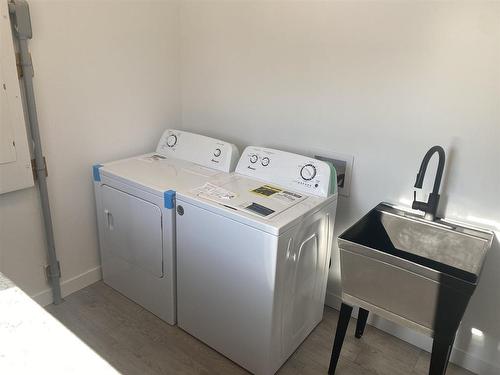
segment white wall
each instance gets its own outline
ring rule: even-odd
[[[63,294],[67,294],[100,278],[91,169],[92,164],[152,150],[164,128],[178,125],[179,104],[178,59],[178,2],[160,2],[154,1],[128,2],[116,1],[30,1],[31,14],[34,37],[30,44],[35,72],[34,80],[43,145],[49,169],[49,190],[53,213],[56,247],[62,269]],[[35,187],[0,196],[0,270],[43,304],[51,302],[51,295],[44,275],[45,245],[38,194]]]
[[[62,265],[63,292],[67,294],[100,277],[90,168],[93,163],[151,150],[164,127],[177,126],[234,141],[242,146],[251,143],[305,153],[331,150],[355,155],[351,197],[340,200],[337,221],[337,234],[381,200],[404,203],[410,201],[415,175],[424,152],[433,144],[441,144],[448,148],[448,175],[444,183],[443,210],[447,216],[494,227],[500,232],[500,178],[498,174],[500,119],[500,3],[467,2],[463,3],[264,1],[240,2],[182,2],[179,15],[178,2],[136,1],[30,1],[34,35],[31,43],[41,130],[49,168],[49,186],[56,237],[56,246]],[[45,259],[44,239],[37,190],[33,188],[0,196],[0,269],[41,302],[51,301],[43,270]],[[497,241],[487,261],[481,283],[466,314],[458,341],[455,360],[484,374],[499,373],[500,310],[500,249]],[[337,268],[330,278],[330,301],[340,294]],[[430,341],[410,333],[387,328],[425,347]],[[470,336],[472,326],[486,333],[482,340]]]
[[[382,200],[406,204],[412,199],[412,188],[421,159],[431,145],[440,144],[447,148],[448,162],[442,205],[447,217],[486,224],[500,230],[500,176],[498,167],[500,150],[500,3],[464,2],[326,2],[304,1],[199,2],[186,1],[181,4],[181,71],[182,123],[185,128],[224,138],[242,145],[251,144],[270,146],[309,154],[316,150],[335,151],[355,155],[351,197],[338,201],[337,234]],[[482,281],[466,314],[456,345],[455,361],[482,373],[498,374],[500,370],[500,272],[500,249],[496,241],[485,267]],[[391,327],[391,331],[428,349],[431,340]],[[340,295],[337,268],[329,279],[330,302]],[[481,339],[471,338],[470,327],[481,329],[486,335]],[[427,185],[434,174],[429,170]]]

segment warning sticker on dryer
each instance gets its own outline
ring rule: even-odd
[[[141,159],[139,160],[145,161],[150,163],[155,162],[166,159],[166,157],[161,155],[155,154],[152,155],[139,158]]]

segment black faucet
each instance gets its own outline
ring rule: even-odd
[[[422,161],[416,180],[414,187],[417,188],[422,188],[424,178],[428,164],[432,156],[437,152],[439,157],[439,161],[432,193],[429,194],[428,202],[416,201],[416,191],[414,191],[414,200],[412,206],[413,209],[419,210],[425,212],[425,219],[431,220],[435,220],[440,197],[439,192],[440,186],[445,164],[445,150],[440,146],[433,146],[425,155]]]

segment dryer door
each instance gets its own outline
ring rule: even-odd
[[[120,257],[130,264],[136,266],[157,277],[163,277],[162,232],[162,214],[159,207],[149,202],[111,187],[102,185],[102,202],[103,212],[98,214],[104,215],[103,221],[102,242],[104,252],[109,252],[116,256]]]

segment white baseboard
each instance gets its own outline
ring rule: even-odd
[[[63,298],[77,291],[102,279],[101,267],[98,266],[83,273],[67,280],[61,282],[61,293]],[[42,306],[47,306],[53,302],[52,293],[50,288],[31,296],[36,302]]]
[[[325,300],[325,305],[335,309],[338,310],[340,309],[341,301],[341,299],[336,295],[332,293],[327,290]]]
[[[381,318],[376,316],[371,315],[367,323],[400,339],[428,352],[432,350],[432,338],[424,335],[420,333]],[[500,368],[494,364],[477,357],[471,355],[462,349],[454,348],[451,355],[450,361],[455,364],[468,370],[476,374],[489,375],[500,374]],[[326,305],[338,310],[341,304],[341,298],[336,295],[327,292],[325,302]],[[353,316],[357,317],[357,308],[353,312]]]

